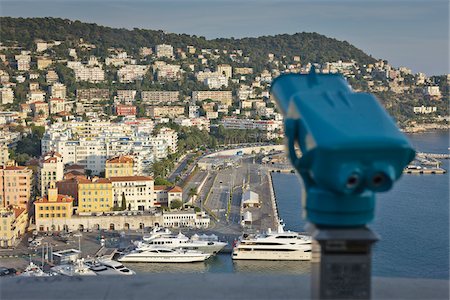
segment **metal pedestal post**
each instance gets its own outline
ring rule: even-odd
[[[311,295],[313,299],[371,299],[371,247],[379,238],[372,230],[364,226],[355,228],[333,228],[317,227],[309,223],[307,229],[313,238],[312,257]]]

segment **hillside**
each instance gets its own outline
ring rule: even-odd
[[[59,18],[22,18],[0,17],[0,36],[3,43],[17,40],[20,45],[30,46],[35,39],[52,40],[74,42],[82,38],[87,42],[94,44],[98,47],[98,51],[105,51],[109,47],[122,47],[130,53],[137,53],[139,47],[149,47],[162,43],[167,43],[177,47],[184,47],[189,44],[199,48],[240,49],[250,56],[249,64],[256,64],[267,59],[267,54],[272,53],[279,57],[283,55],[289,57],[300,55],[303,62],[316,62],[321,63],[327,61],[348,60],[353,59],[362,64],[374,62],[375,59],[345,41],[340,41],[315,33],[280,34],[280,35],[238,39],[230,38],[224,38],[208,40],[194,35],[167,33],[160,31],[133,28],[133,30],[113,28]]]

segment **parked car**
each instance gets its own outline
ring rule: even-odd
[[[10,268],[0,267],[0,276],[12,276],[16,274],[16,270],[14,268]]]

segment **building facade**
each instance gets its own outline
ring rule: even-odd
[[[1,206],[6,207],[12,206],[22,208],[28,211],[29,208],[28,205],[31,195],[32,183],[32,170],[25,167],[19,166],[4,166],[0,168],[0,200]]]

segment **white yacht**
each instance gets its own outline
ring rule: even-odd
[[[152,246],[146,246],[143,248],[139,248],[121,256],[118,260],[121,262],[138,262],[161,263],[177,263],[200,262],[207,260],[211,255],[211,254],[199,252],[200,251],[190,250],[176,249],[164,247]]]
[[[65,264],[56,266],[51,268],[50,270],[58,274],[66,276],[96,276],[97,274],[93,271],[86,265],[85,266],[84,261],[83,259],[79,259],[73,264]]]
[[[114,261],[110,259],[96,259],[98,260],[91,259],[93,260],[88,260],[84,262],[88,266],[90,270],[94,271],[97,275],[133,275],[136,273],[135,272],[127,268],[120,263],[116,261]]]
[[[239,241],[234,245],[232,253],[232,258],[236,260],[311,260],[311,236],[301,234],[289,231],[284,231],[282,226],[280,225],[277,232],[271,232],[269,229],[268,232],[263,234],[249,235],[241,237]]]
[[[180,248],[184,250],[193,250],[200,251],[206,253],[213,254],[217,253],[224,248],[228,244],[225,242],[218,241],[217,236],[213,235],[208,236],[206,235],[200,235],[202,236],[195,235],[190,238],[181,233],[177,235],[173,234],[167,229],[163,231],[155,231],[149,236],[144,236],[142,242],[136,242],[135,245],[141,250],[147,247],[160,246],[170,248]]]

